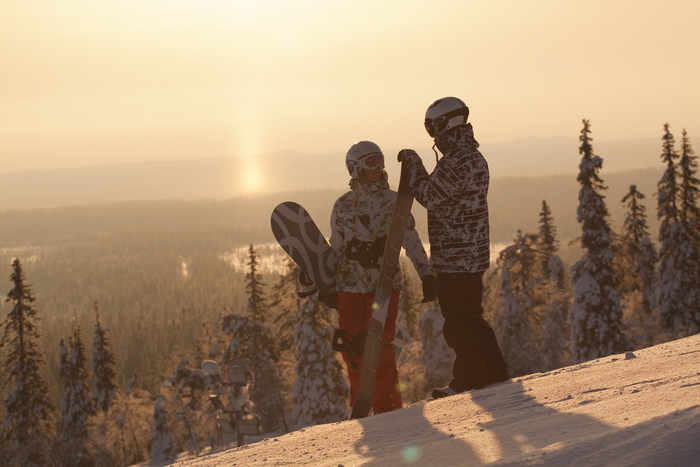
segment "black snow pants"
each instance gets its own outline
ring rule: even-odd
[[[484,387],[484,386],[509,379],[505,362],[493,330],[483,318],[482,297],[482,278],[484,273],[437,273],[437,296],[445,322],[443,328],[443,334],[448,346],[454,350],[456,355],[453,365],[453,378],[449,386],[457,392]]]

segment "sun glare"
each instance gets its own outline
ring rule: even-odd
[[[248,194],[255,194],[263,192],[266,188],[263,174],[260,165],[256,161],[254,157],[246,157],[241,159],[242,168],[237,178],[241,192]]]

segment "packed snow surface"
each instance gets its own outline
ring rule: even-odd
[[[545,373],[516,378],[490,387],[443,399],[418,403],[400,410],[363,419],[315,426],[241,447],[193,458],[184,458],[174,465],[182,467],[308,465],[318,466],[401,465],[583,465],[647,466],[699,465],[700,459],[700,334],[642,350],[611,356]]]

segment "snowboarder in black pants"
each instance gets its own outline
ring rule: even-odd
[[[474,138],[472,124],[467,122],[469,110],[462,100],[454,97],[447,97],[431,103],[426,112],[425,127],[443,157],[438,159],[435,169],[429,175],[419,155],[413,150],[407,148],[399,152],[398,160],[409,165],[411,190],[416,200],[427,209],[431,261],[437,273],[437,296],[444,319],[443,335],[447,343],[456,353],[453,368],[453,379],[447,387],[433,390],[433,398],[444,397],[509,379],[509,375],[493,330],[483,318],[482,297],[482,276],[489,266],[490,256],[489,227],[487,195],[490,178],[488,164],[478,149],[479,145]]]

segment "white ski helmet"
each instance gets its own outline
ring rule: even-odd
[[[433,138],[439,137],[449,130],[458,126],[467,124],[469,110],[465,103],[460,99],[453,97],[446,97],[432,102],[429,106],[426,112],[424,125],[429,135]]]
[[[369,141],[360,141],[353,144],[346,154],[346,166],[352,179],[359,177],[363,169],[373,169],[378,165],[384,168],[384,157],[378,145]]]

